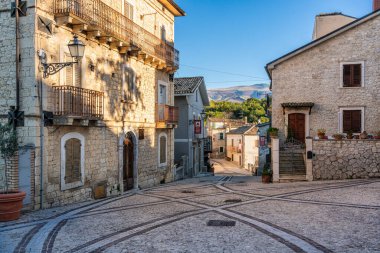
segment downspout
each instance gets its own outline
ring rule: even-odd
[[[20,45],[19,40],[20,36],[19,31],[19,0],[15,0],[15,9],[16,35],[16,112],[18,112],[20,108],[20,80],[19,76],[20,64]],[[16,124],[13,126],[16,127]]]
[[[40,209],[43,209],[43,195],[44,189],[43,185],[44,183],[43,179],[44,171],[44,124],[43,103],[43,85],[41,73],[39,70],[37,73],[37,90],[39,99],[39,103],[40,125],[40,195]],[[39,34],[37,34],[38,38],[38,46],[40,49],[40,38]],[[35,4],[36,6],[35,10],[37,10],[38,1],[37,0]],[[36,14],[35,16],[35,25],[36,23]],[[20,0],[16,0],[17,3]]]

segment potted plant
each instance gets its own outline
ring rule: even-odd
[[[325,136],[326,130],[322,128],[321,129],[317,129],[317,134],[320,140],[321,139],[325,139]]]
[[[335,140],[342,140],[344,136],[343,135],[338,133],[339,134],[334,134],[333,137]]]
[[[380,131],[377,131],[374,137],[374,139],[380,139]]]
[[[267,162],[264,166],[262,173],[262,183],[270,183],[272,178],[272,172],[270,166],[269,162],[268,164]]]
[[[352,129],[351,131],[350,129],[347,133],[347,139],[353,139],[354,138],[353,133]]]
[[[279,129],[277,128],[270,127],[268,130],[268,134],[269,134],[271,138],[275,138],[279,136],[278,135]]]
[[[9,181],[8,176],[10,172],[8,171],[10,162],[15,155],[18,150],[17,136],[16,132],[11,125],[0,125],[0,151],[1,157],[5,162],[4,166],[5,170],[5,187],[0,193],[0,221],[7,221],[14,220],[18,219],[20,215],[20,211],[22,207],[22,202],[25,197],[25,192],[21,192],[16,189],[9,189]]]
[[[364,131],[359,135],[359,139],[367,139],[368,137],[368,135],[366,131]]]

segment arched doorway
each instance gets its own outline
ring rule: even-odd
[[[123,179],[124,191],[126,191],[134,188],[134,161],[135,157],[134,150],[134,145],[132,135],[128,132],[124,141],[123,150]]]
[[[288,138],[294,137],[293,138],[302,142],[305,142],[305,114],[301,113],[293,113],[288,115]]]

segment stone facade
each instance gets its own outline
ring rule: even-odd
[[[380,177],[380,140],[345,140],[341,141],[329,140],[314,140],[312,145],[315,156],[312,161],[313,167],[313,180],[335,180],[346,179],[367,178]]]
[[[86,31],[72,29],[72,25],[59,23],[52,9],[54,1],[37,0],[27,2],[27,16],[20,18],[20,46],[21,72],[20,109],[25,115],[25,125],[17,128],[21,145],[35,145],[35,170],[32,187],[34,208],[39,208],[42,201],[45,208],[93,198],[93,188],[95,184],[106,181],[107,195],[119,194],[123,183],[123,142],[127,133],[133,136],[135,148],[134,155],[136,162],[134,166],[134,187],[144,188],[171,181],[174,155],[174,132],[172,128],[156,128],[156,106],[158,94],[158,81],[167,85],[167,105],[173,105],[173,83],[168,76],[176,70],[156,66],[153,59],[146,60],[136,56],[128,56],[119,52],[118,48],[114,48],[109,44],[101,43],[101,38],[86,37]],[[81,88],[103,92],[104,96],[104,112],[100,121],[89,123],[85,120],[78,123],[55,123],[41,128],[40,101],[44,111],[53,112],[57,102],[53,91],[55,87],[66,84],[65,77],[66,69],[43,80],[37,51],[43,48],[47,55],[47,62],[66,62],[72,60],[64,57],[67,52],[67,43],[73,38],[73,33],[77,34],[80,40],[86,44],[85,54],[81,62]],[[0,30],[3,35],[0,41],[0,54],[10,56],[0,58],[0,114],[6,115],[10,106],[15,106],[15,19],[10,17],[10,0],[2,0],[0,4]],[[67,133],[77,133],[84,137],[85,142],[84,153],[84,181],[82,186],[62,191],[61,165],[62,161],[61,139]],[[143,1],[127,1],[133,5],[135,23],[157,37],[161,39],[161,28],[165,26],[166,42],[172,44],[174,40],[174,15],[155,0],[145,0]],[[167,137],[167,166],[159,167],[158,135],[165,133]],[[133,70],[135,86],[132,97],[128,103],[123,103],[128,88],[125,82],[123,68]],[[122,13],[121,1],[109,1],[103,1]],[[43,171],[41,167],[41,147],[43,147]],[[51,23],[49,30],[42,26],[47,23]],[[43,191],[42,200],[39,194],[42,186]],[[145,15],[156,11],[156,15]],[[43,173],[41,185],[40,171]]]
[[[284,60],[268,64],[268,68],[271,74],[273,98],[272,109],[272,126],[280,129],[279,134],[282,140],[287,133],[287,113],[302,113],[306,116],[305,129],[306,136],[316,136],[319,128],[327,129],[326,135],[331,135],[340,132],[339,123],[339,114],[341,109],[350,107],[363,108],[364,112],[364,130],[372,134],[379,130],[380,122],[380,56],[379,52],[380,48],[380,32],[380,13],[376,12],[372,18],[321,43]],[[341,88],[341,66],[342,62],[364,62],[364,86],[357,88]],[[281,104],[291,102],[313,102],[314,106],[309,115],[309,109],[302,108],[284,111]]]

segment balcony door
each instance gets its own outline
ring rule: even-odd
[[[159,85],[159,92],[158,103],[161,104],[167,104],[167,89],[166,85],[160,84]]]

